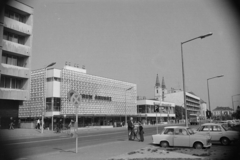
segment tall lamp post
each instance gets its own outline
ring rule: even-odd
[[[127,111],[126,110],[127,110],[126,97],[126,92],[132,89],[134,87],[131,87],[125,90],[125,126],[127,127]]]
[[[232,101],[233,113],[234,111],[234,104],[233,97],[235,96],[239,96],[240,94],[235,94],[237,95],[233,95],[232,97]]]
[[[213,77],[207,79],[207,83],[208,95],[209,109],[210,113],[211,112],[210,99],[209,89],[209,85],[208,81],[211,79],[223,77],[225,75],[222,75]],[[210,117],[210,119],[211,119],[211,118]]]
[[[43,101],[42,116],[42,124],[41,133],[43,133],[44,120],[44,116],[46,109],[46,94],[45,90],[46,86],[45,88],[46,83],[46,79],[47,75],[46,76],[47,72],[47,68],[52,66],[56,64],[56,62],[54,62],[50,64],[45,67],[44,68],[44,73],[43,88]]]
[[[198,37],[182,42],[181,43],[181,52],[182,66],[182,70],[183,86],[183,95],[184,99],[185,115],[185,121],[186,127],[188,126],[187,117],[187,111],[186,100],[185,85],[185,79],[184,70],[184,66],[183,51],[183,44],[187,43],[188,42],[192,41],[196,39],[202,39],[212,35],[212,33],[210,33],[205,35],[199,36]]]

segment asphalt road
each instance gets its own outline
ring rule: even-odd
[[[75,148],[76,140],[76,139],[66,135],[59,134],[59,136],[51,137],[34,138],[30,139],[13,140],[2,142],[0,151],[1,150],[2,154],[3,154],[7,155],[8,159],[16,159],[20,157],[24,157],[29,156],[45,154],[53,152],[65,151],[70,149]],[[92,132],[85,132],[83,133],[79,132],[78,145],[79,148],[88,146],[98,144],[117,141],[127,141],[128,139],[127,130],[126,128],[123,128],[119,129],[108,129],[100,130]],[[148,135],[156,134],[156,126],[151,126],[153,127],[148,127],[144,128],[145,136],[150,136]],[[164,126],[158,126],[158,131],[161,132]]]

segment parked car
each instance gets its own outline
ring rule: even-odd
[[[152,135],[153,144],[160,144],[161,147],[177,146],[188,147],[193,147],[199,149],[211,147],[212,144],[211,143],[210,136],[206,135],[203,135],[195,134],[192,129],[187,127],[181,126],[167,126],[169,127],[164,127],[164,129],[161,134],[158,134]]]
[[[196,134],[200,134],[205,135],[207,134],[211,136],[211,141],[212,143],[217,142],[221,142],[222,145],[229,145],[230,143],[239,139],[239,132],[237,131],[231,130],[228,128],[226,123],[220,124],[222,123],[204,123],[206,124],[202,124],[196,131]]]

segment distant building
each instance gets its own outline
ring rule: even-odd
[[[203,119],[207,119],[206,116],[207,107],[207,103],[201,99],[200,100],[200,117]]]
[[[190,114],[199,114],[201,109],[200,106],[200,98],[197,96],[192,92],[186,92],[186,102],[187,112]],[[165,95],[165,100],[169,102],[176,103],[174,104],[180,106],[184,107],[184,100],[183,91],[179,90],[174,90],[172,89],[173,92],[169,93]]]
[[[1,1],[0,8],[0,60],[0,121],[0,125],[4,128],[9,126],[10,117],[17,121],[18,115],[19,106],[22,105],[24,100],[28,100],[30,97],[29,91],[30,91],[31,62],[32,49],[33,25],[33,8],[21,2],[13,0],[8,1]]]
[[[232,108],[228,107],[217,107],[213,110],[212,111],[213,116],[221,116],[219,117],[223,116],[227,116],[225,115],[231,116],[233,113],[234,112]]]
[[[162,79],[162,85],[160,84],[158,75],[157,73],[156,81],[156,85],[155,83],[154,89],[155,93],[154,94],[154,98],[160,101],[164,101],[165,96],[167,93],[167,89],[165,84],[164,77]]]
[[[137,102],[137,106],[138,118],[145,123],[150,124],[162,122],[174,121],[176,116],[175,115],[175,104],[167,101],[165,101],[165,96],[167,93],[166,84],[165,86],[164,78],[162,78],[162,85],[160,85],[159,78],[157,74],[156,81],[154,88],[154,98],[152,99],[146,99],[146,97],[142,97],[138,96]],[[156,106],[160,107],[160,109],[159,113],[157,113],[155,112],[155,108]]]

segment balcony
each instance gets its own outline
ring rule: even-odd
[[[0,99],[18,100],[28,100],[29,98],[29,91],[27,90],[14,89],[6,88],[0,88]]]
[[[29,79],[30,77],[30,72],[31,72],[29,68],[20,67],[12,65],[4,64],[2,63],[0,67],[1,71],[1,74],[12,76],[18,77],[25,78]]]
[[[4,27],[11,29],[18,32],[19,34],[26,35],[31,35],[32,33],[32,27],[26,24],[22,23],[10,18],[6,17],[4,17]]]
[[[3,46],[3,50],[14,53],[17,53],[21,55],[30,56],[30,47],[23,45],[13,42],[6,40],[3,39],[2,42],[3,40],[2,44]]]

